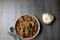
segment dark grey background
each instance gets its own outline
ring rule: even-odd
[[[0,40],[14,40],[14,38],[12,36],[8,35],[8,32],[10,27],[15,25],[15,23],[19,16],[26,14],[28,14],[35,15],[39,20],[41,24],[41,30],[39,34],[33,39],[31,40],[60,40],[60,22],[59,24],[60,20],[59,22],[60,18],[60,13],[59,15],[60,11],[60,5],[59,0],[0,0]],[[45,12],[48,11],[52,13],[55,17],[55,19],[53,23],[49,25],[46,25],[42,23],[41,16],[43,13],[44,12]]]

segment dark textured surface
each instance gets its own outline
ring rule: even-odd
[[[60,40],[60,20],[59,22],[60,18],[60,0],[0,0],[0,40],[14,40],[13,37],[9,36],[8,33],[10,27],[15,25],[15,23],[18,17],[25,14],[31,14],[36,16],[40,22],[41,24],[41,30],[37,36],[33,39],[31,40]],[[43,12],[45,12],[48,11],[52,13],[55,17],[55,19],[52,24],[48,25],[43,24],[41,18],[41,14],[42,16]]]
[[[43,0],[45,1],[41,0],[36,1],[34,2],[35,6],[35,12],[38,18],[39,18],[42,13],[46,11],[48,11],[52,13],[55,17],[55,19],[53,23],[49,25],[46,25],[42,23],[42,30],[41,34],[40,34],[33,40],[37,40],[38,37],[38,40],[60,40],[59,37],[59,18],[60,20],[59,15],[60,15],[58,11],[58,6],[60,5],[56,4],[59,2],[56,0]],[[41,21],[41,20],[40,19],[40,21]]]

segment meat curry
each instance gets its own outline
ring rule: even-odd
[[[21,16],[17,21],[16,24],[16,28],[17,34],[21,37],[25,38],[29,38],[35,35],[38,29],[38,25],[37,21],[34,17],[26,15],[25,16]]]

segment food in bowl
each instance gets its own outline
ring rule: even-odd
[[[22,16],[17,20],[16,25],[16,31],[19,36],[23,38],[32,38],[34,35],[34,37],[38,34],[40,27],[40,25],[38,21],[35,17],[27,15],[23,15],[25,16]]]
[[[43,23],[48,24],[49,24],[54,20],[54,16],[48,12],[44,13],[43,12],[42,17]]]

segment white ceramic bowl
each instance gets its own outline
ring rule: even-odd
[[[40,24],[38,20],[35,16],[32,15],[27,15],[30,16],[36,19],[37,22],[38,22],[38,30],[37,30],[37,33],[33,36],[29,38],[23,38],[21,37],[17,34],[19,38],[23,39],[23,40],[29,40],[29,39],[32,39],[37,36],[40,30]],[[25,16],[25,15],[22,15],[22,16]],[[15,26],[15,29],[16,29],[16,26]],[[20,17],[19,17],[20,18]],[[15,25],[16,25],[16,24]],[[17,33],[17,32],[16,32]]]

